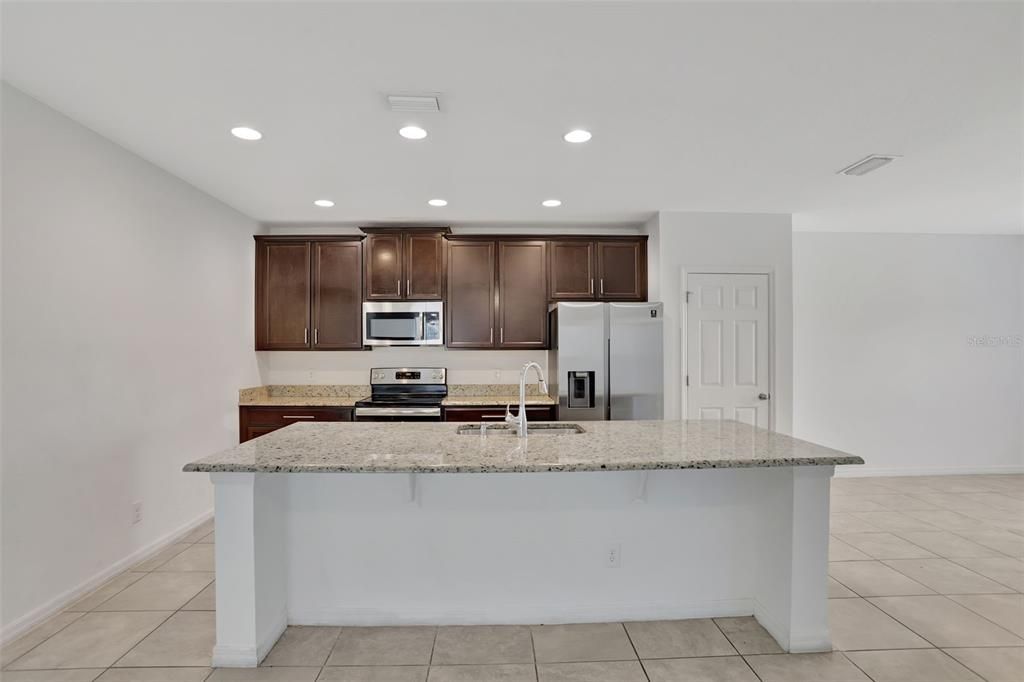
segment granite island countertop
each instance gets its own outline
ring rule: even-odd
[[[585,432],[576,434],[535,433],[523,441],[510,433],[494,432],[487,436],[455,434],[459,424],[448,422],[312,422],[295,424],[185,465],[185,472],[353,473],[486,473],[604,471],[728,468],[864,464],[860,457],[734,421],[651,421],[600,421],[580,423]]]

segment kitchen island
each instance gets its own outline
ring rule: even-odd
[[[189,464],[184,471],[209,472],[215,487],[217,610],[216,666],[256,666],[289,624],[342,625],[552,623],[754,615],[786,651],[828,651],[827,578],[829,482],[836,465],[863,464],[862,458],[729,420],[581,422],[581,433],[563,423],[531,424],[529,438],[521,439],[503,429],[441,423],[300,423]]]

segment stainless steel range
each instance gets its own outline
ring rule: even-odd
[[[354,421],[442,421],[442,402],[448,393],[445,368],[373,368],[370,375],[371,397],[355,403]]]

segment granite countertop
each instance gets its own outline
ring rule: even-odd
[[[317,407],[338,407],[353,406],[359,400],[369,397],[371,388],[367,385],[269,385],[239,390],[239,406],[285,407],[292,406]],[[454,384],[449,387],[449,395],[441,404],[445,406],[493,406],[518,405],[518,386],[510,384]],[[528,405],[555,405],[556,401],[538,392],[535,385],[529,385],[526,401]]]
[[[534,433],[524,441],[505,431],[486,435],[456,435],[457,423],[394,422],[384,423],[315,422],[295,424],[186,465],[183,471],[198,472],[389,473],[481,473],[774,467],[779,466],[864,464],[860,457],[734,421],[651,421],[581,422],[585,433],[571,434]]]

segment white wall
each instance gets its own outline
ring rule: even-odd
[[[237,442],[237,388],[259,382],[253,343],[253,221],[5,84],[2,105],[3,220],[2,277],[3,342],[2,432],[2,620],[5,638],[120,562],[208,513],[212,507],[211,485],[205,476],[180,472],[183,463]],[[143,502],[144,521],[132,526],[131,512],[133,501]]]
[[[844,473],[928,473],[1024,471],[1024,345],[1012,339],[991,345],[971,345],[973,336],[1016,337],[1024,336],[1024,236],[988,236],[794,233],[794,378],[795,384],[794,435],[857,454],[866,460],[865,467]]]
[[[666,328],[665,347],[665,416],[669,419],[680,419],[684,369],[680,351],[681,343],[682,269],[702,266],[746,268],[763,267],[771,269],[773,276],[772,312],[776,329],[773,341],[774,382],[772,402],[776,431],[790,433],[792,426],[792,256],[790,215],[763,214],[662,212],[645,225],[645,231],[652,236],[650,280],[649,285],[652,301],[656,297],[665,303]]]
[[[449,368],[447,381],[451,384],[518,383],[520,369],[525,362],[534,361],[547,369],[547,351],[489,351],[449,350],[442,348],[382,348],[369,351],[329,352],[307,352],[269,351],[257,353],[262,384],[369,384],[369,369],[376,367],[438,366]]]

